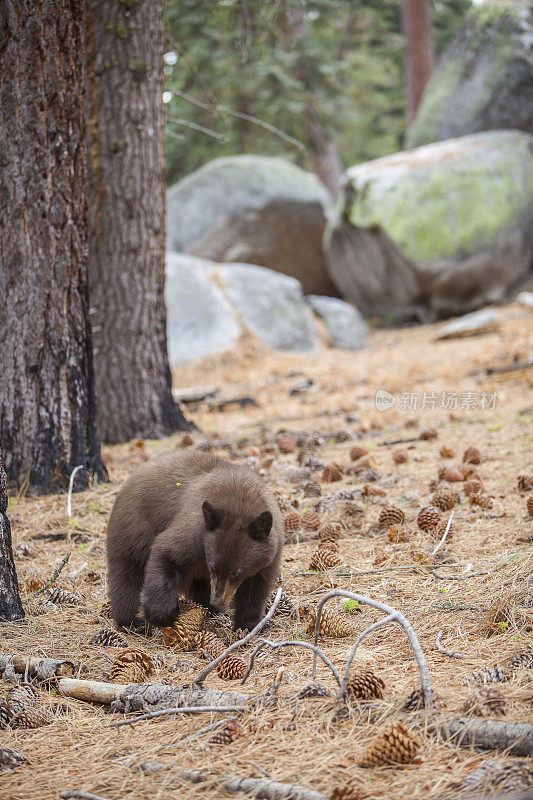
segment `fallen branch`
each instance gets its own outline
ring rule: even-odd
[[[476,747],[492,750],[504,750],[513,755],[520,756],[533,757],[533,725],[528,723],[508,722],[499,720],[464,717],[453,717],[431,721],[428,730],[433,733],[439,733],[443,738],[463,747]]]
[[[184,769],[179,772],[180,777],[195,784],[211,780],[215,782],[229,793],[243,792],[251,795],[256,798],[262,798],[266,800],[313,800],[326,800],[326,796],[319,792],[301,787],[297,785],[282,783],[274,780],[251,778],[241,778],[234,776],[216,776],[205,771],[190,769]]]
[[[273,650],[277,650],[286,647],[301,647],[311,651],[322,660],[331,671],[341,690],[342,688],[342,681],[339,673],[333,664],[321,650],[317,646],[310,643],[298,640],[290,640],[279,642],[275,642],[264,639],[258,647],[253,652],[250,658],[250,662],[247,670],[241,682],[241,686],[247,680],[252,670],[255,659],[258,654],[263,647],[268,646]]]
[[[443,536],[434,549],[431,554],[432,556],[436,555],[443,545],[448,535],[449,531],[451,527],[452,519],[455,511],[452,511],[445,529]]]
[[[207,712],[223,712],[242,711],[246,710],[244,706],[196,706],[187,706],[164,709],[147,713],[140,716],[121,720],[112,723],[107,727],[118,727],[126,725],[131,725],[136,723],[142,721],[158,718],[162,716],[184,713],[188,714],[192,713]]]
[[[210,672],[214,669],[233,651],[252,640],[265,626],[273,616],[280,601],[283,591],[281,585],[277,590],[275,597],[269,610],[263,618],[254,628],[254,629],[243,638],[232,644],[216,658],[210,662],[202,669],[193,682],[195,684],[201,684]]]
[[[441,645],[441,641],[444,634],[444,630],[440,630],[437,635],[436,640],[436,646],[439,651],[440,652],[452,658],[461,659],[467,657],[464,655],[456,652],[445,648]]]
[[[397,622],[404,630],[409,640],[419,668],[423,696],[426,709],[431,709],[433,705],[432,694],[429,673],[425,657],[417,637],[410,623],[400,611],[366,596],[340,589],[336,589],[328,593],[319,601],[316,612],[314,642],[315,648],[317,645],[323,605],[334,597],[344,597],[356,600],[361,604],[373,606],[391,617],[391,621]],[[316,679],[317,654],[315,652],[313,662],[313,678]],[[345,688],[343,687],[342,692],[344,697]]]
[[[82,790],[71,790],[71,791],[60,792],[60,797],[64,800],[74,799],[85,800],[109,800],[107,799]]]
[[[59,565],[54,572],[50,579],[45,584],[45,585],[38,589],[29,596],[28,600],[30,600],[43,592],[47,590],[54,584],[64,567],[70,559],[70,553],[67,553],[64,557]]]
[[[75,670],[75,665],[71,660],[46,658],[16,654],[0,653],[0,674],[4,680],[15,682],[17,681],[17,675],[24,676],[30,676],[40,681],[50,680],[59,677],[68,676],[73,674]]]

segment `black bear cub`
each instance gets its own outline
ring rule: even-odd
[[[281,551],[284,539],[281,517],[277,503],[258,475],[245,466],[233,464],[222,458],[196,450],[162,455],[139,467],[119,492],[109,520],[107,532],[108,586],[113,617],[120,627],[140,625],[139,612],[148,623],[160,627],[172,625],[179,612],[178,597],[182,594],[214,611],[223,610],[234,597],[234,628],[252,629],[264,615],[266,603],[279,575]]]

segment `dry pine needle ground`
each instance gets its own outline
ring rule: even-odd
[[[447,712],[459,714],[474,686],[465,682],[472,673],[495,664],[503,665],[532,639],[532,518],[526,515],[528,491],[518,489],[517,475],[531,472],[532,376],[525,371],[484,378],[484,368],[522,359],[531,352],[531,315],[514,305],[499,310],[504,320],[500,332],[458,341],[432,342],[438,326],[373,332],[369,349],[355,354],[326,351],[319,357],[271,354],[249,339],[237,351],[187,367],[175,375],[176,385],[220,385],[222,397],[253,395],[259,407],[216,412],[203,403],[192,413],[203,434],[192,434],[195,443],[205,436],[239,458],[263,458],[265,478],[278,493],[286,514],[317,510],[323,522],[340,522],[341,571],[309,572],[308,566],[320,533],[300,527],[284,550],[283,577],[285,588],[296,604],[314,604],[333,586],[363,593],[399,608],[413,624],[426,654],[434,689]],[[10,800],[56,800],[64,789],[80,788],[113,800],[198,797],[199,787],[179,781],[178,770],[187,767],[261,778],[257,764],[277,780],[296,783],[330,795],[335,787],[354,777],[372,797],[418,798],[454,792],[486,756],[510,764],[514,759],[498,754],[481,754],[421,736],[421,763],[403,768],[390,766],[364,770],[356,765],[377,727],[355,711],[347,718],[331,724],[334,687],[328,671],[319,664],[318,679],[332,694],[241,715],[238,737],[229,745],[209,744],[210,732],[181,746],[179,742],[220,716],[180,716],[118,728],[107,727],[115,717],[108,709],[46,694],[45,705],[54,709],[54,723],[34,730],[2,730],[2,745],[21,750],[29,762],[0,775],[0,797]],[[73,519],[68,522],[65,495],[33,499],[11,498],[9,508],[19,577],[23,588],[35,573],[48,577],[67,552],[72,554],[60,580],[83,598],[83,606],[58,605],[55,611],[28,616],[24,623],[1,626],[1,651],[72,658],[79,666],[80,677],[105,678],[119,649],[90,643],[90,638],[111,624],[105,613],[105,527],[119,485],[143,459],[182,442],[180,434],[167,440],[105,448],[111,482],[73,497]],[[431,503],[439,470],[446,466],[463,468],[463,452],[470,444],[481,450],[482,462],[473,466],[493,507],[470,506],[459,481],[450,485],[462,500],[454,507],[453,536],[433,559],[434,538],[417,528],[418,511]],[[355,666],[372,668],[384,682],[383,717],[418,686],[417,666],[401,629],[387,625],[363,642]],[[292,649],[258,660],[246,688],[257,694],[268,688],[281,663],[286,670],[278,695],[290,699],[312,680],[310,657],[305,651]],[[149,639],[127,634],[127,646],[147,649],[154,662],[153,682],[186,683],[205,663],[197,652],[166,649],[161,634]],[[401,392],[433,393],[452,392],[498,393],[496,408],[400,409]],[[532,671],[524,666],[513,671],[508,682],[495,684],[506,700],[506,720],[531,720],[533,689]],[[324,482],[321,469],[312,469],[310,481],[320,484],[321,496],[307,496],[285,474],[312,455],[321,464],[338,464],[345,470],[339,481]],[[353,632],[348,638],[320,640],[325,653],[342,670],[354,636],[377,618],[372,608],[344,616]],[[267,633],[272,640],[306,636],[305,625],[296,615],[277,616]],[[377,525],[382,507],[392,505],[405,512],[402,541],[395,542]],[[381,413],[375,409],[374,395],[382,387],[397,395],[394,409]],[[353,493],[352,507],[324,499],[344,490]],[[443,629],[442,646],[466,656],[458,661],[438,651],[435,637]],[[369,459],[360,466],[349,455],[355,444],[365,448]],[[163,761],[169,769],[158,772],[142,771],[139,763]],[[220,789],[209,785],[202,793],[206,800],[228,796]],[[212,672],[208,687],[235,688]],[[419,439],[421,431],[435,428],[438,439]],[[402,445],[380,446],[386,440],[416,438]],[[409,457],[397,463],[393,452],[400,447]],[[291,394],[307,377],[313,381],[305,390]],[[275,443],[285,428],[282,451]],[[428,567],[437,562],[439,578]]]

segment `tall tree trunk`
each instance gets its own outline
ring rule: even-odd
[[[99,429],[102,440],[113,444],[136,437],[155,438],[189,427],[172,397],[166,338],[166,314],[164,297],[165,220],[164,139],[165,120],[162,99],[163,84],[164,0],[88,0],[89,123],[91,172],[90,181],[90,224],[89,271]]]
[[[402,0],[402,24],[405,40],[406,103],[407,111],[407,125],[411,123],[416,113],[426,86],[432,74],[434,67],[434,43],[431,22],[429,0]]]
[[[89,470],[101,478],[106,478],[95,427],[95,406],[91,359],[91,332],[88,324],[85,81],[84,36],[85,0],[0,0],[0,305],[0,442],[8,479],[31,493],[54,491],[66,486],[71,470],[80,463],[88,468],[77,473],[75,489],[86,487]]]
[[[13,559],[10,523],[6,513],[8,505],[6,476],[3,466],[0,451],[0,620],[7,621],[24,618],[24,613],[19,593],[18,582]]]

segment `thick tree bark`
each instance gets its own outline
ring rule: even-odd
[[[164,0],[90,0],[88,10],[89,123],[91,174],[90,179],[90,241],[89,270],[99,431],[103,441],[114,443],[137,437],[157,438],[188,427],[171,393],[171,377],[166,346],[166,314],[164,298],[165,215],[163,74]]]
[[[426,86],[432,74],[434,67],[434,44],[431,23],[429,0],[402,0],[402,24],[405,40],[405,61],[407,124],[411,123],[416,113]]]
[[[81,464],[88,468],[77,473],[75,489],[86,487],[89,471],[105,478],[95,426],[95,406],[91,359],[91,333],[88,325],[85,82],[84,35],[85,0],[0,0],[0,305],[0,441],[8,480],[32,493],[54,491],[65,486],[74,466]]]
[[[2,463],[1,451],[0,453],[0,620],[7,621],[24,618],[24,613],[20,597],[17,577],[13,558],[10,523],[6,513],[8,505],[6,475]]]

